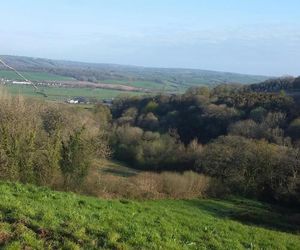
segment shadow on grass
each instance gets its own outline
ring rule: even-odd
[[[103,169],[102,170],[103,173],[112,174],[117,176],[126,177],[135,176],[137,173],[134,171],[130,171],[126,169],[125,170],[121,169],[105,168]]]
[[[129,177],[137,175],[140,171],[139,170],[128,167],[125,163],[113,160],[114,161],[108,161],[103,164],[100,164],[104,166],[100,168],[99,169],[100,172],[105,174],[109,174],[121,177]]]
[[[187,201],[186,200],[187,204],[205,211],[213,216],[221,218],[226,218],[234,220],[245,224],[258,226],[274,230],[283,231],[293,233],[300,233],[300,214],[286,208],[271,205],[250,200],[242,199],[234,198],[236,199],[222,200],[195,200]]]

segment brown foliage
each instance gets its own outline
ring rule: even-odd
[[[82,192],[95,196],[105,198],[156,199],[162,199],[166,198],[175,199],[187,199],[198,198],[217,193],[210,188],[214,186],[211,184],[215,181],[213,179],[206,176],[189,171],[181,174],[180,173],[168,172],[157,173],[151,172],[142,172],[130,177],[125,177],[108,174],[104,174],[98,171],[100,170],[96,168],[91,171],[87,178]]]

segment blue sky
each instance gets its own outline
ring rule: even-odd
[[[1,2],[0,27],[0,54],[9,54],[93,62],[114,63],[147,66],[195,68],[255,74],[276,75],[300,75],[300,0],[139,0],[11,0]]]

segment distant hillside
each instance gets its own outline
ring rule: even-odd
[[[81,81],[116,83],[120,84],[124,83],[130,85],[132,84],[137,86],[141,85],[159,88],[160,85],[170,89],[184,89],[190,86],[205,85],[215,85],[225,83],[230,83],[251,84],[261,82],[266,80],[270,77],[264,76],[249,75],[223,72],[192,69],[151,68],[110,64],[88,63],[54,60],[38,58],[11,56],[0,56],[3,60],[16,69],[24,71],[41,72],[45,72],[67,77],[71,77]],[[0,66],[0,70],[5,68]]]

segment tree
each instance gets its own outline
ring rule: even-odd
[[[107,129],[107,128],[110,124],[112,120],[112,115],[110,109],[106,106],[102,104],[98,104],[94,107],[93,111],[96,120],[99,124],[102,130],[103,129]]]
[[[150,100],[146,106],[145,106],[144,111],[145,113],[152,112],[156,112],[154,111],[158,108],[158,104],[153,100],[151,100],[151,102]]]
[[[299,187],[300,155],[298,150],[292,148],[269,143],[262,140],[251,140],[237,136],[227,136],[219,138],[205,147],[197,163],[198,171],[220,179],[231,188],[232,192],[241,193],[269,200],[295,200],[299,195]]]
[[[260,123],[260,121],[261,123],[267,114],[267,110],[262,107],[258,107],[256,108],[252,110],[251,110],[250,114],[250,118],[256,122]]]
[[[75,130],[74,134],[70,135],[69,139],[65,142],[63,142],[61,153],[60,167],[64,178],[64,184],[66,188],[74,188],[81,185],[88,172],[88,169],[90,165],[92,153],[91,146],[88,141],[84,137],[84,128],[81,129],[76,131]]]
[[[152,131],[158,129],[159,125],[159,122],[157,117],[151,112],[144,115],[141,115],[138,120],[138,125],[143,128],[145,129],[152,130]]]

